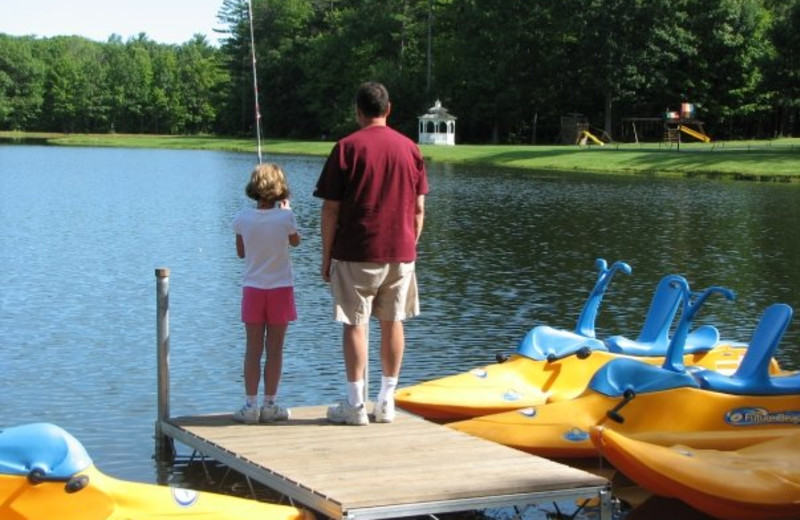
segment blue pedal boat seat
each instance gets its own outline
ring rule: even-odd
[[[688,331],[695,316],[710,295],[718,292],[730,300],[736,298],[732,291],[716,286],[705,290],[692,300],[692,293],[685,279],[678,277],[669,281],[678,290],[678,298],[683,304],[683,310],[674,335],[669,343],[664,362],[660,367],[648,364],[640,360],[629,358],[620,358],[612,360],[599,369],[592,378],[587,386],[594,391],[612,397],[624,396],[628,393],[638,394],[655,392],[684,387],[699,388],[699,383],[685,368],[682,362],[685,345],[689,335]]]
[[[595,322],[598,310],[608,286],[615,273],[619,271],[629,275],[632,270],[628,264],[622,261],[616,261],[609,268],[605,259],[596,259],[595,264],[599,271],[596,282],[585,303],[579,317],[574,332],[545,325],[538,326],[531,329],[521,341],[516,351],[517,354],[536,360],[560,359],[575,354],[580,350],[584,349],[608,351],[603,341],[595,339]]]
[[[702,388],[718,392],[740,395],[785,395],[800,394],[800,374],[770,376],[770,364],[776,350],[792,318],[793,312],[792,308],[785,304],[773,304],[765,310],[752,336],[751,341],[737,370],[730,377],[711,370],[695,371],[694,376]]]
[[[0,433],[0,474],[18,475],[25,476],[36,470],[46,479],[65,480],[90,466],[92,461],[82,444],[77,439],[60,427],[49,423],[32,423],[3,429]]]
[[[638,394],[668,390],[673,388],[688,387],[699,388],[697,381],[687,372],[675,372],[631,358],[618,358],[607,363],[597,371],[588,384],[588,388],[610,397],[619,397],[631,390]]]
[[[571,331],[545,326],[537,326],[528,332],[517,348],[516,353],[534,360],[542,361],[547,360],[552,356],[559,359],[576,353],[583,348],[588,348],[593,351],[606,351],[607,349],[604,343],[597,339],[584,336]]]
[[[684,278],[678,275],[667,275],[658,283],[642,329],[637,339],[633,340],[621,335],[612,336],[604,340],[609,352],[637,356],[665,356],[670,342],[669,334],[670,328],[682,300],[682,286],[687,283]],[[719,342],[720,336],[718,329],[710,325],[703,325],[688,334],[684,348],[684,353],[688,354],[708,351]]]

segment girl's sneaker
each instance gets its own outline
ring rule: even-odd
[[[279,406],[276,403],[271,405],[265,405],[260,408],[260,422],[265,423],[281,421],[285,421],[289,419],[291,415],[290,409]]]
[[[235,421],[247,424],[257,424],[259,421],[259,409],[255,406],[249,406],[245,404],[238,410],[233,414],[233,418]]]

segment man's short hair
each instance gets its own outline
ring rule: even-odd
[[[367,117],[374,118],[382,116],[388,112],[390,101],[388,92],[386,88],[383,84],[376,82],[366,82],[361,84],[356,94],[356,105],[363,115]]]

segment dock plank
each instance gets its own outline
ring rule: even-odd
[[[386,518],[467,510],[546,501],[599,497],[606,502],[608,498],[608,481],[593,474],[468,435],[400,411],[395,422],[357,427],[331,424],[325,420],[325,406],[292,408],[292,419],[288,422],[263,425],[243,425],[234,422],[229,414],[171,418],[161,424],[165,434],[186,445],[219,461],[313,509],[333,518]],[[611,514],[603,508],[604,516]]]

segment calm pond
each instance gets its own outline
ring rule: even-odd
[[[100,469],[118,478],[155,482],[159,475],[153,457],[153,425],[156,415],[155,268],[170,268],[172,415],[232,412],[242,399],[241,369],[244,335],[239,319],[241,261],[236,257],[231,222],[236,210],[250,203],[242,191],[256,158],[249,154],[215,152],[0,145],[0,373],[5,384],[0,396],[0,428],[35,421],[59,423],[82,441]],[[800,186],[633,176],[540,173],[433,164],[428,164],[431,189],[418,266],[423,315],[408,323],[406,359],[400,385],[407,385],[492,362],[497,352],[511,352],[527,331],[540,323],[571,329],[596,278],[595,259],[624,260],[634,268],[632,276],[616,275],[596,321],[598,337],[614,334],[638,335],[656,283],[667,274],[683,274],[696,291],[717,284],[736,291],[737,302],[711,297],[695,322],[716,324],[724,338],[747,341],[765,307],[779,301],[800,309]],[[294,252],[299,319],[289,330],[280,400],[290,406],[329,404],[340,397],[344,380],[339,327],[333,322],[328,288],[319,277],[319,201],[310,196],[324,159],[267,155],[287,170],[303,242]],[[786,368],[800,369],[800,325],[797,318],[782,342],[779,359]],[[377,367],[377,352],[373,344],[371,365]]]

